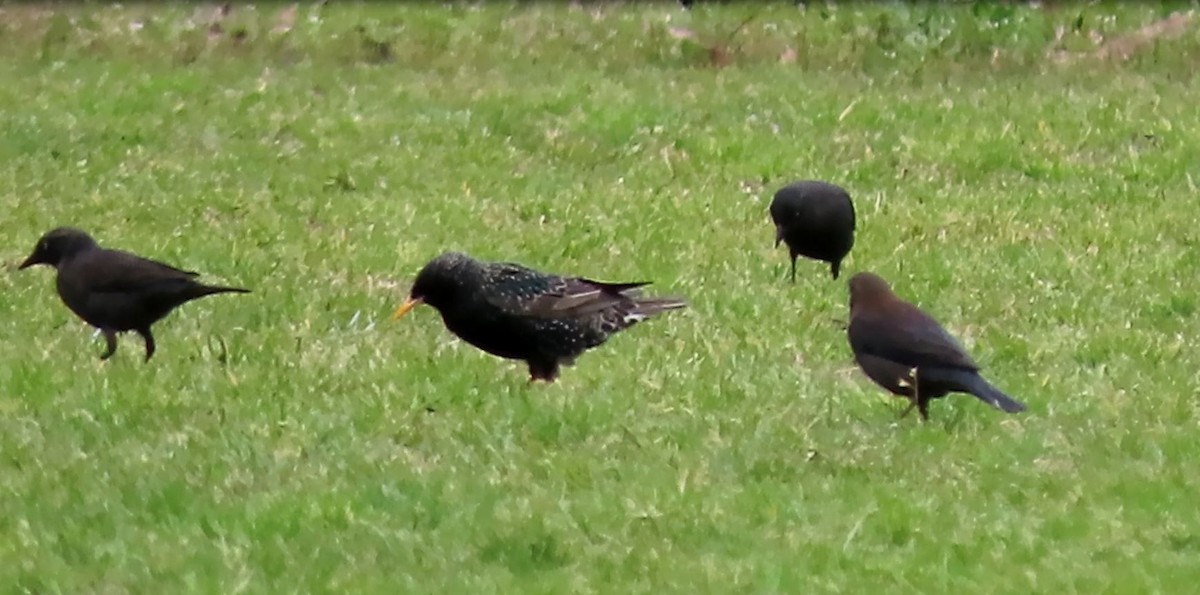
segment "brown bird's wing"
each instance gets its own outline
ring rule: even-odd
[[[913,305],[896,300],[886,307],[863,308],[852,313],[848,334],[852,349],[856,352],[883,358],[909,367],[936,366],[978,370],[978,366],[966,353],[962,346],[932,318]]]
[[[563,277],[541,273],[516,264],[506,263],[493,266],[488,275],[487,301],[508,313],[515,315],[550,318],[578,318],[605,311],[621,304],[626,304],[639,293],[638,288],[649,283],[644,282],[616,284],[604,283],[581,278]]]
[[[105,293],[116,292],[144,291],[149,288],[165,284],[173,285],[181,281],[191,284],[198,273],[181,269],[156,261],[118,250],[98,250],[88,255],[76,267],[89,291]]]

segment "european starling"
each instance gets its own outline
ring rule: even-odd
[[[831,263],[832,278],[838,279],[841,260],[849,253],[854,243],[855,215],[853,204],[847,192],[838,186],[820,181],[798,181],[783,187],[775,193],[769,211],[776,228],[775,247],[781,242],[786,242],[789,248],[791,260],[791,281],[795,282],[797,256],[802,256]]]
[[[41,237],[32,253],[18,268],[23,269],[40,263],[57,268],[56,286],[61,299],[75,314],[104,334],[107,348],[100,360],[107,360],[116,352],[118,332],[134,331],[144,339],[146,362],[152,357],[156,348],[150,326],[181,304],[208,295],[227,292],[250,293],[247,289],[203,285],[194,280],[198,274],[122,251],[102,248],[86,233],[77,229],[62,227],[48,232]]]
[[[901,415],[907,415],[915,405],[923,420],[928,420],[928,402],[952,392],[968,393],[993,406],[1008,413],[1019,413],[1026,408],[997,389],[980,376],[979,367],[965,352],[959,343],[931,317],[917,307],[898,298],[883,279],[871,273],[863,272],[855,275],[849,280],[850,315],[847,336],[857,362],[866,375],[878,385],[895,394],[910,399],[913,404]]]
[[[406,302],[396,309],[393,318],[397,320],[419,304],[427,304],[439,311],[448,330],[470,344],[495,356],[527,361],[531,383],[538,379],[553,382],[559,374],[560,365],[570,365],[585,351],[603,344],[610,336],[658,313],[687,306],[680,298],[640,298],[640,288],[648,283],[604,283],[578,277],[565,277],[539,272],[517,264],[480,262],[463,254],[450,252],[442,254],[425,265],[418,274]]]

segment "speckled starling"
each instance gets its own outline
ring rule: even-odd
[[[865,272],[854,275],[849,281],[850,315],[847,336],[857,362],[865,374],[881,387],[912,402],[905,415],[915,406],[923,419],[928,419],[928,403],[951,392],[968,393],[996,408],[1009,413],[1020,413],[1025,407],[997,389],[980,376],[979,367],[965,352],[961,345],[929,315],[896,296],[885,281],[875,274]]]
[[[791,259],[791,281],[795,281],[797,256],[802,256],[831,263],[832,278],[838,279],[841,262],[851,249],[854,243],[855,213],[852,201],[845,190],[835,185],[819,181],[798,181],[777,190],[769,207],[770,214],[776,228],[775,245],[785,241],[788,246]]]
[[[150,326],[164,317],[179,305],[204,296],[225,292],[248,293],[247,289],[203,285],[193,279],[198,274],[122,251],[102,248],[86,233],[77,229],[62,227],[48,232],[40,238],[32,253],[18,268],[23,269],[40,263],[57,268],[56,288],[63,302],[84,321],[101,331],[106,341],[106,350],[100,359],[107,360],[116,352],[118,332],[133,331],[140,335],[145,343],[145,360],[149,361],[156,349]]]
[[[531,380],[555,381],[561,365],[569,365],[585,351],[603,344],[610,336],[663,311],[686,307],[682,299],[640,297],[640,288],[649,283],[605,283],[577,277],[565,277],[539,272],[517,264],[480,262],[460,253],[443,253],[425,265],[418,274],[406,302],[396,309],[393,318],[398,319],[423,302],[439,311],[448,330],[471,345],[498,357],[526,361]]]

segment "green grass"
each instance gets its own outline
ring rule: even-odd
[[[697,592],[1188,592],[1200,578],[1200,421],[1196,244],[1200,37],[1193,31],[1148,45],[1126,62],[1085,57],[1058,65],[1046,51],[1093,52],[1092,32],[1110,39],[1167,15],[1169,8],[1128,4],[1057,8],[890,5],[833,8],[748,5],[680,11],[672,5],[330,5],[300,7],[290,31],[272,31],[284,4],[234,9],[210,39],[207,9],[17,5],[0,8],[0,244],[6,247],[0,314],[10,323],[0,353],[0,577],[4,592],[577,592],[624,593]],[[822,178],[848,187],[859,209],[859,239],[843,270],[875,270],[959,335],[996,385],[1030,405],[1027,415],[1007,417],[961,395],[934,403],[932,424],[894,419],[901,407],[858,373],[837,320],[846,318],[846,288],[817,263],[801,262],[799,282],[786,283],[786,252],[774,249],[765,207],[774,189],[796,178]],[[422,263],[448,249],[606,280],[654,279],[656,293],[687,295],[693,306],[632,329],[585,356],[554,385],[526,387],[524,366],[489,357],[453,339],[430,308],[394,324],[387,320]],[[256,291],[188,304],[156,327],[160,353],[143,365],[140,340],[127,335],[113,361],[97,362],[103,344],[56,299],[50,270],[14,271],[41,233],[60,223],[87,228],[104,244],[150,255]]]

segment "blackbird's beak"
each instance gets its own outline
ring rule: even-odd
[[[424,302],[420,299],[410,297],[393,312],[392,320],[398,320],[415,307],[423,303]]]
[[[774,247],[777,248],[784,238],[784,235],[782,227],[777,226],[776,231],[775,242]]]
[[[37,253],[32,254],[19,265],[18,270],[22,270],[31,266],[42,263],[37,257]]]

